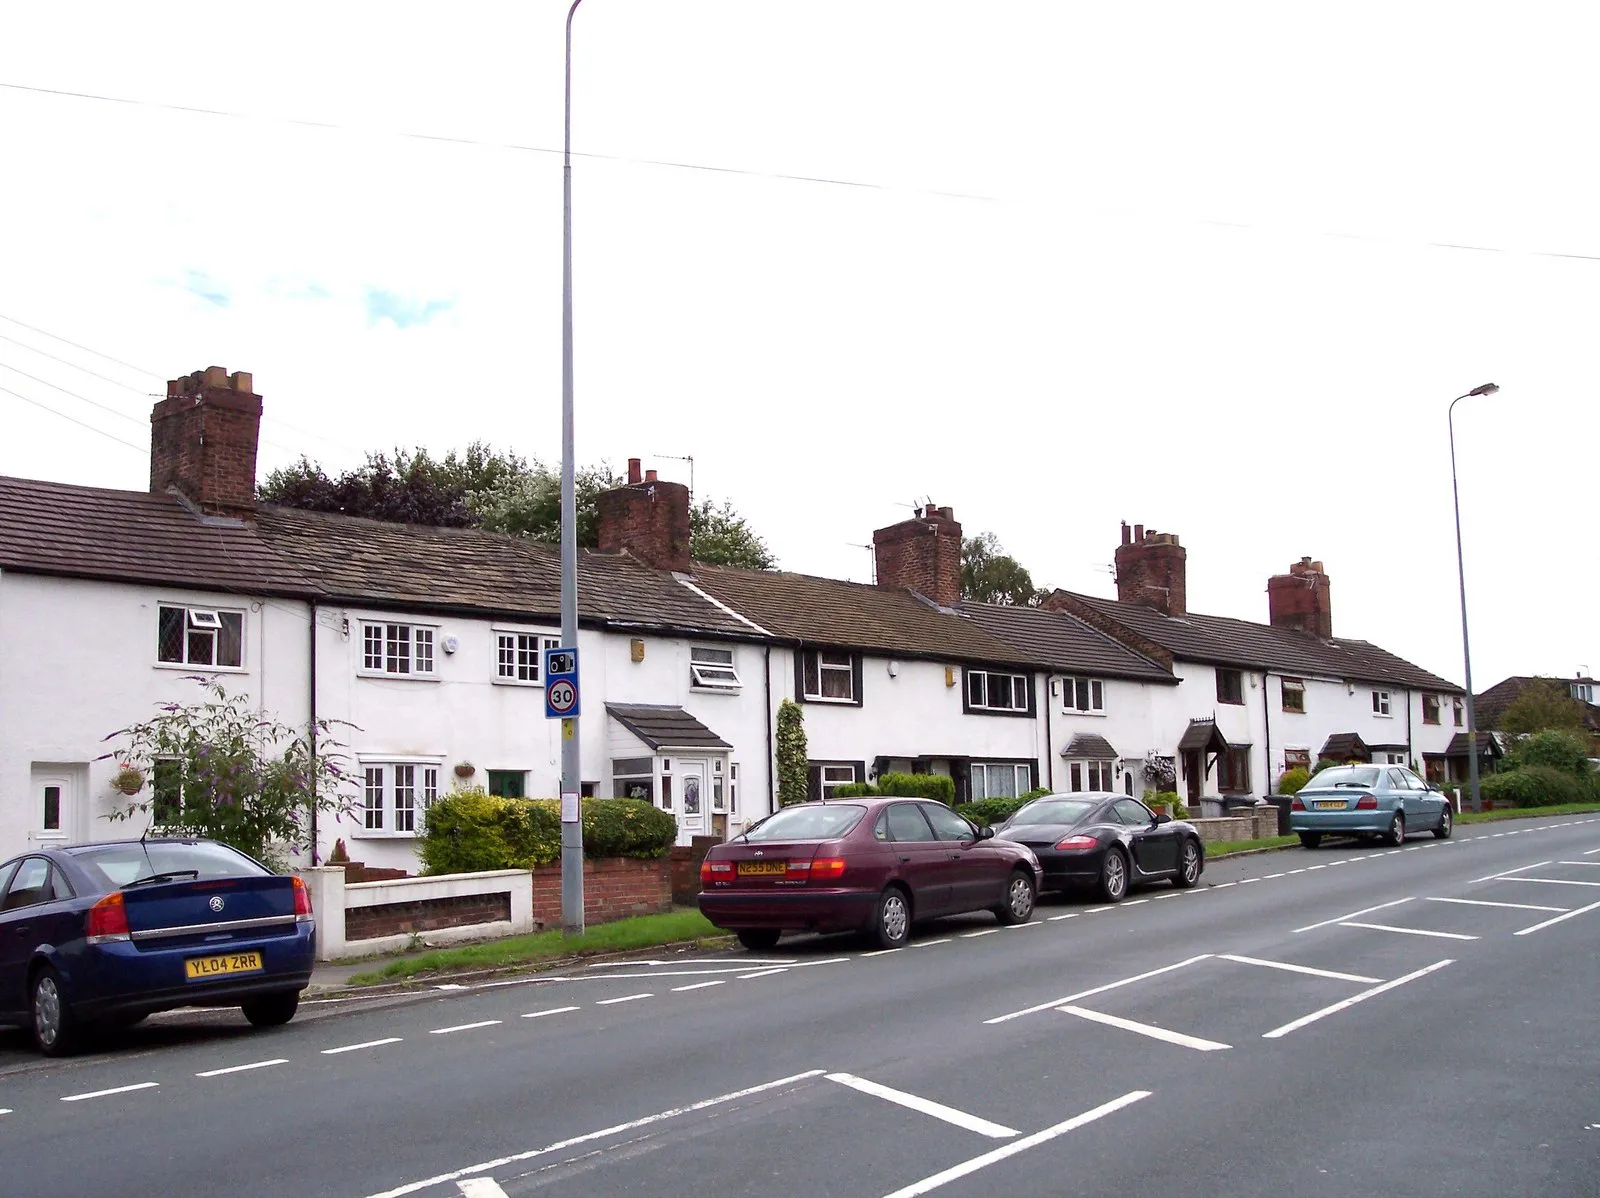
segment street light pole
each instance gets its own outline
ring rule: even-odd
[[[561,513],[561,646],[576,650],[578,641],[576,498],[575,494],[572,277],[571,93],[572,20],[582,0],[573,0],[566,19],[563,186],[562,442]],[[566,935],[581,935],[584,930],[583,846],[580,797],[581,763],[577,713],[562,720],[561,806],[562,920]]]
[[[1454,399],[1449,406],[1448,417],[1456,539],[1457,547],[1466,697],[1467,741],[1469,765],[1469,792],[1472,810],[1481,811],[1481,798],[1475,714],[1471,672],[1466,597],[1455,448],[1453,430],[1453,415],[1455,404],[1464,398],[1491,395],[1499,390],[1498,384],[1486,383]]]

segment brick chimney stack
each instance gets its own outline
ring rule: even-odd
[[[222,367],[214,366],[168,383],[167,398],[153,405],[152,415],[150,491],[161,494],[174,485],[205,514],[246,518],[254,512],[257,452],[262,398],[253,392],[252,375],[242,372],[229,373]]]
[[[1288,574],[1274,576],[1268,579],[1269,619],[1273,627],[1300,630],[1324,639],[1332,639],[1330,581],[1321,562],[1307,556],[1290,566]]]
[[[1152,608],[1170,616],[1180,617],[1186,614],[1186,552],[1175,534],[1163,533],[1136,524],[1131,531],[1127,522],[1122,523],[1122,543],[1115,551],[1116,578],[1119,600]]]
[[[952,607],[961,600],[961,564],[962,526],[954,519],[951,507],[937,507],[930,503],[909,519],[873,532],[877,586],[888,588],[905,588],[913,590],[943,607]]]
[[[688,573],[692,568],[690,549],[690,495],[685,485],[659,480],[655,470],[641,471],[641,459],[629,458],[627,483],[598,495],[599,551],[610,553],[626,552],[645,564],[663,570]]]

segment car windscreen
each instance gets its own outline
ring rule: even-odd
[[[1016,812],[1008,822],[1008,826],[1052,824],[1073,824],[1083,818],[1096,804],[1080,800],[1034,802]]]
[[[1380,772],[1376,767],[1330,767],[1313,776],[1308,785],[1313,788],[1350,787],[1370,787],[1378,784]]]
[[[150,842],[90,846],[73,850],[71,855],[96,881],[109,888],[119,888],[155,875],[176,874],[184,877],[213,878],[270,875],[270,871],[233,849],[216,843]]]
[[[751,841],[807,841],[836,839],[845,835],[859,823],[865,812],[865,808],[857,805],[819,803],[793,806],[779,811],[751,830],[744,839]]]

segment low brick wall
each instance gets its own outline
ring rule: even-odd
[[[1202,841],[1207,844],[1261,839],[1277,835],[1278,816],[1276,807],[1268,806],[1243,810],[1232,816],[1212,818],[1198,818],[1189,820],[1199,832]]]
[[[346,909],[345,934],[348,941],[372,940],[382,937],[511,921],[511,896],[509,892],[433,898]]]
[[[309,888],[317,931],[317,959],[330,960],[406,949],[419,934],[431,945],[532,932],[536,926],[532,911],[530,874],[522,869],[348,883],[346,870],[338,865],[297,870]]]
[[[670,912],[673,900],[672,863],[670,856],[652,860],[621,858],[590,859],[585,861],[584,877],[585,923],[602,923],[631,916]],[[558,926],[562,923],[561,866],[557,863],[532,870],[534,920],[546,926]]]

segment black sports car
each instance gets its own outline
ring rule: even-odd
[[[1042,889],[1060,890],[1092,885],[1104,900],[1115,903],[1124,899],[1130,885],[1169,879],[1178,888],[1195,886],[1204,868],[1204,848],[1194,825],[1154,813],[1138,800],[1110,793],[1088,792],[1042,796],[1026,804],[996,829],[996,836],[1032,847],[1043,869]]]

